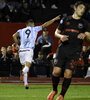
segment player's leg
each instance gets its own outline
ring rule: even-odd
[[[31,49],[26,50],[28,51],[23,52],[19,52],[19,56],[21,64],[25,66],[24,67],[22,70],[23,78],[24,84],[27,90],[28,86],[28,81],[27,80],[28,76],[29,68],[31,65],[32,60],[33,56],[33,50]],[[22,49],[22,51],[23,51],[23,50]]]
[[[22,71],[24,76],[24,81],[23,79],[24,82],[24,86],[25,84],[26,89],[28,89],[28,79],[27,81],[28,77],[29,67],[31,66],[30,62],[27,62],[26,60],[25,65],[25,66]]]
[[[52,73],[52,77],[53,89],[55,91],[57,91],[57,87],[60,80],[60,73],[61,75],[62,68],[58,67],[55,66]]]
[[[19,51],[19,56],[20,62],[22,65],[22,69],[25,67],[25,52],[21,51]],[[23,81],[24,81],[24,76],[22,71],[20,73],[20,80]]]
[[[48,96],[48,100],[53,100],[54,97],[57,92],[57,87],[60,80],[60,75],[65,61],[65,55],[64,54],[61,46],[59,46],[57,50],[55,59],[54,60],[54,68],[52,74],[52,81],[53,89],[49,95]]]
[[[52,73],[52,81],[53,89],[49,94],[47,98],[47,100],[53,100],[55,95],[57,94],[57,88],[60,78],[61,77],[59,77],[62,70],[62,68],[55,66]]]
[[[64,50],[62,45],[60,44],[58,47],[56,54],[56,56],[54,60],[54,67],[52,75],[52,80],[53,90],[48,96],[48,100],[53,100],[54,97],[57,92],[57,87],[60,80],[60,75],[62,71],[63,67],[65,63],[66,58],[65,55]],[[53,93],[54,90],[54,95]]]
[[[28,75],[29,69],[31,66],[32,61],[33,57],[33,49],[30,49],[26,51],[25,54],[25,67],[23,68],[24,80],[24,84],[27,90],[28,86]]]
[[[64,78],[62,86],[61,92],[57,99],[55,100],[63,100],[64,96],[68,89],[70,85],[72,76],[72,70],[68,69],[65,69],[64,76]]]
[[[24,81],[24,79],[22,71],[20,71],[20,80],[23,81]],[[26,65],[22,65],[22,70],[25,66]]]

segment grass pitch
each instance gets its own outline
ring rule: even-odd
[[[0,84],[0,100],[47,100],[47,96],[52,89],[52,86],[50,85],[29,85],[29,90],[25,90],[25,89],[23,85],[15,84]],[[67,94],[65,96],[64,100],[90,100],[90,86],[88,85],[82,85],[84,86],[80,85],[71,85],[69,89],[68,90]],[[56,98],[58,95],[61,88],[61,86],[59,86],[58,89],[58,93],[55,97],[54,100],[56,100]]]

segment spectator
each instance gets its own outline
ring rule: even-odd
[[[43,8],[47,8],[58,9],[58,7],[57,7],[59,4],[60,3],[59,0],[43,0],[43,5],[42,6]]]
[[[22,66],[21,66],[18,53],[16,53],[18,52],[14,53],[14,55],[12,59],[11,68],[11,75],[16,76],[20,76],[20,72],[22,68]]]
[[[10,10],[10,14],[11,22],[19,22],[20,21],[19,14],[19,10],[21,6],[21,4],[20,0],[7,0],[7,4]]]
[[[10,12],[11,22],[19,22],[19,13],[18,9],[15,8],[11,6],[9,6]]]
[[[7,57],[10,59],[12,59],[13,55],[12,50],[12,46],[8,46],[7,49]]]
[[[88,60],[88,68],[85,78],[89,78],[90,76],[90,46],[88,46],[87,51],[89,55]]]
[[[88,69],[88,61],[89,53],[89,49],[88,51],[86,46],[83,46],[83,50],[82,54],[84,61],[84,75],[85,77]]]
[[[10,20],[10,12],[9,8],[6,3],[6,0],[0,0],[0,21],[4,21],[9,22]]]
[[[37,77],[38,76],[48,76],[48,74],[49,74],[47,70],[49,67],[49,62],[48,61],[44,56],[42,52],[39,52],[38,54],[38,58],[37,58],[33,61],[34,71]]]
[[[10,74],[10,59],[7,57],[6,52],[6,47],[1,47],[0,62],[0,76],[9,76]]]
[[[51,36],[48,35],[49,32],[47,28],[44,28],[43,30],[43,34],[42,35],[38,37],[37,41],[37,45],[41,46],[40,47],[40,50],[44,53],[46,54],[44,55],[47,55],[52,52],[52,49],[53,41],[51,37]]]
[[[40,8],[41,8],[41,0],[29,0],[29,1],[31,8],[35,9]]]
[[[29,19],[32,18],[31,13],[31,11],[28,3],[26,2],[25,1],[22,5],[21,9],[20,7],[20,13],[19,11],[20,15],[20,18],[21,22],[24,22]]]
[[[19,45],[14,43],[12,45],[12,50],[13,54],[18,52],[19,49]]]

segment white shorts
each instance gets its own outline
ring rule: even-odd
[[[32,63],[33,55],[33,49],[27,48],[29,49],[20,49],[19,52],[20,63],[23,65],[24,65],[26,61]]]

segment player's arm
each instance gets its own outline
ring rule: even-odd
[[[60,15],[56,17],[49,21],[48,21],[41,25],[42,27],[43,28],[44,28],[50,25],[55,21],[60,19]]]
[[[85,39],[87,43],[87,40],[89,43],[90,39],[90,32],[86,32],[84,33],[80,33],[78,36],[78,38],[83,40],[84,39]]]
[[[86,42],[89,42],[90,44],[90,32],[85,32],[85,36],[86,34],[85,38]]]
[[[19,44],[19,40],[16,38],[19,37],[19,32],[17,32],[13,34],[13,39],[15,43]]]
[[[90,43],[90,27],[87,21],[86,20],[82,20],[84,21],[85,32],[84,33],[80,33],[78,36],[79,39],[85,39],[85,41]]]
[[[59,34],[61,33],[61,30],[57,29],[56,29],[55,33],[55,37],[59,38],[62,42],[67,41],[68,40],[68,36],[66,35]]]

